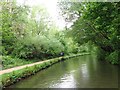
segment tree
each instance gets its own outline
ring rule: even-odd
[[[101,2],[96,2],[82,3],[78,5],[78,3],[76,3],[70,2],[73,3],[69,5],[66,7],[70,9],[67,9],[68,13],[70,13],[71,11],[68,10],[73,10],[72,12],[79,12],[79,16],[76,21],[73,22],[72,28],[71,32],[78,33],[78,35],[76,35],[76,37],[79,41],[83,40],[85,41],[89,41],[89,40],[93,42],[93,43],[99,47],[99,49],[103,49],[100,51],[104,51],[105,55],[104,55],[109,61],[108,57],[113,53],[115,54],[119,54],[114,52],[118,51],[120,47],[119,48],[119,44],[118,46],[120,40],[119,36],[119,32],[118,28],[119,26],[119,22],[118,22],[120,18],[119,17],[119,12],[118,14],[119,6],[119,2]],[[115,61],[110,60],[113,64],[118,64],[118,59],[115,60],[117,61],[113,60]],[[85,42],[80,42],[83,43]],[[64,10],[66,10],[65,8]],[[119,55],[115,55],[117,56]],[[78,8],[75,8],[76,7]]]

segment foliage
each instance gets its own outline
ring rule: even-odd
[[[100,60],[105,60],[105,59],[108,54],[108,53],[104,51],[104,50],[99,47],[98,46],[96,51],[97,55],[97,59]]]
[[[115,21],[119,19],[118,16],[119,16],[118,9],[118,3],[113,3],[115,2],[111,3],[109,2],[107,3],[90,3],[86,5],[87,9],[87,10],[83,16],[83,18],[87,20],[88,22],[87,24],[91,26],[93,29],[89,32],[89,30],[86,31],[86,33],[89,33],[88,38],[89,37],[90,37],[92,41],[93,42],[103,50],[104,50],[105,53],[106,51],[107,56],[106,54],[106,58],[108,55],[115,57],[116,56],[113,56],[118,54],[119,53],[115,51],[119,49],[119,44],[118,46],[119,41],[118,36],[119,36],[119,32],[117,26],[118,26],[118,22]],[[113,64],[118,64],[118,60],[117,55],[116,58],[112,58],[110,59],[114,59],[109,61]],[[117,38],[115,39],[113,41],[113,38]],[[89,34],[93,33],[92,35]]]
[[[28,62],[27,60],[16,58],[14,56],[14,58],[10,56],[2,56],[2,60],[3,68],[2,69],[12,68],[13,67],[23,65],[32,63],[36,61],[38,60],[32,60]]]
[[[107,60],[113,64],[118,64],[119,60],[118,62],[119,58],[118,60],[119,56],[118,58],[118,53],[120,53],[119,51],[115,51],[111,53],[110,54],[107,58]]]
[[[59,54],[63,51],[65,55],[71,53],[77,53],[78,51],[78,44],[73,39],[73,37],[66,37],[64,33],[66,33],[64,31],[60,30],[59,29],[53,22],[50,17],[45,8],[41,6],[37,6],[29,7],[23,4],[24,5],[18,5],[16,1],[16,0],[11,1],[7,0],[9,1],[0,2],[2,8],[1,9],[1,24],[2,28],[0,29],[2,32],[0,39],[2,41],[2,45],[0,47],[1,52],[0,52],[3,56],[3,61],[2,59],[3,67],[4,69],[9,68],[16,66],[22,65],[34,62],[37,60],[43,60],[49,58],[57,57],[61,55]]]
[[[64,17],[69,19],[70,16],[73,15],[75,16],[76,13],[76,17],[72,18],[72,20],[70,19],[73,22],[72,28],[69,33],[71,37],[73,34],[74,39],[75,40],[79,42],[79,44],[85,43],[89,41],[92,41],[94,45],[95,45],[100,48],[99,52],[100,52],[98,55],[102,54],[105,55],[104,60],[107,56],[111,55],[109,56],[113,55],[114,52],[119,50],[120,49],[119,45],[120,41],[119,35],[120,36],[119,24],[120,19],[119,15],[120,13],[118,13],[119,9],[119,2],[87,2],[89,3],[81,2],[76,2],[78,3],[72,2],[68,2],[68,3],[64,1],[65,2],[60,2],[64,5],[61,5],[63,13],[64,14],[65,12],[68,13],[68,16],[63,15]],[[113,58],[113,61],[116,63],[118,63],[117,57],[115,62]],[[74,36],[75,34],[76,36],[75,38]],[[103,54],[102,52],[104,52],[104,54]],[[109,61],[112,62],[112,60]],[[118,53],[117,51],[116,53]]]
[[[47,56],[51,57],[49,56],[59,56],[60,52],[64,51],[66,54],[74,52],[77,52],[76,48],[77,46],[78,45],[74,43],[76,42],[73,42],[72,38],[55,38],[54,35],[50,35],[48,34],[47,36],[43,35],[29,36],[24,37],[24,41],[23,39],[21,39],[17,42],[16,43],[14,47],[15,47],[12,54],[15,56],[18,56],[20,58],[30,58],[28,59],[35,58],[41,58],[45,56],[47,57]],[[68,41],[70,42],[67,42]]]
[[[79,49],[79,53],[82,52],[84,52],[95,53],[97,48],[96,48],[95,44],[94,46],[92,42],[88,42],[86,43],[85,43],[79,46],[78,51]]]
[[[2,77],[1,83],[2,81],[2,87],[6,87],[19,81],[31,75],[33,75],[39,71],[48,67],[54,64],[63,60],[67,60],[69,58],[76,57],[76,56],[88,54],[89,53],[84,53],[80,54],[73,54],[70,56],[65,56],[57,58],[51,59],[45,62],[38,64],[28,67],[15,71],[8,73],[0,75],[0,79]]]
[[[9,2],[1,2],[2,10],[1,9],[2,16],[1,14],[2,19],[1,22],[2,26],[1,24],[2,30],[2,44],[7,52],[5,53],[1,53],[4,54],[11,54],[11,53],[13,49],[13,47],[12,47],[15,42],[17,37],[21,37],[24,33],[25,24],[27,19],[26,19],[28,11],[28,8],[26,6],[20,7],[22,6],[16,6],[16,3],[15,2],[11,2],[7,1]]]

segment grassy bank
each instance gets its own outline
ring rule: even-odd
[[[3,65],[2,69],[4,70],[5,69],[12,68],[17,66],[26,65],[24,64],[29,64],[39,61],[37,60],[32,60],[20,59],[15,57],[7,56],[1,56],[2,58],[2,67]]]
[[[48,67],[54,64],[63,60],[68,60],[66,59],[70,58],[82,55],[89,54],[87,53],[81,53],[83,54],[78,54],[74,55],[66,56],[61,57],[48,60],[47,62],[43,62],[43,63],[28,67],[18,70],[8,73],[0,75],[1,80],[2,84],[2,87],[6,87],[15,83],[23,79],[28,77],[29,76],[33,75],[39,71]]]

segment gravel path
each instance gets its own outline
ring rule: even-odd
[[[48,60],[42,61],[30,64],[22,65],[24,66],[19,66],[7,69],[3,70],[0,71],[0,75],[7,73],[8,73],[18,70],[31,66],[32,66],[42,63],[52,60],[50,59]],[[63,57],[58,57],[61,58]],[[86,54],[88,54],[87,52]],[[81,53],[80,55],[82,55]],[[54,57],[54,59],[55,59],[55,58]]]
[[[36,65],[42,63],[49,61],[51,60],[44,60],[46,61],[42,61],[34,63],[21,66],[19,66],[7,69],[3,70],[0,71],[0,75],[7,73],[9,73],[13,71],[19,70],[27,67]]]

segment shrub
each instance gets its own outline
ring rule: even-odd
[[[117,50],[109,54],[109,56],[105,58],[111,63],[114,64],[119,64],[118,57],[119,50],[118,52]]]
[[[12,68],[13,67],[22,65],[32,63],[38,61],[36,60],[30,60],[28,61],[24,59],[21,59],[9,56],[2,56],[2,59],[3,69]]]

